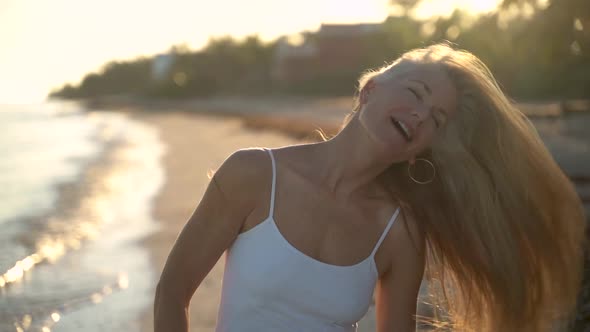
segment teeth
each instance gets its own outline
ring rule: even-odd
[[[405,124],[400,121],[397,120],[392,118],[392,119],[397,126],[402,130],[407,140],[411,140],[411,137],[409,129],[405,126]]]
[[[411,138],[409,132],[408,128],[400,121],[398,121],[399,125],[401,126],[405,133],[408,138]]]

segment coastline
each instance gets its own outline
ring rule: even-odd
[[[61,331],[116,331],[139,330],[137,317],[152,300],[148,288],[155,276],[148,254],[137,241],[155,229],[156,224],[151,217],[151,197],[159,191],[163,173],[157,162],[160,158],[161,145],[151,126],[128,119],[124,114],[112,112],[80,112],[79,108],[68,113],[59,105],[41,105],[35,112],[47,112],[47,117],[31,116],[25,121],[13,121],[16,132],[47,132],[41,138],[61,149],[56,151],[36,140],[26,145],[18,144],[18,150],[6,157],[14,159],[17,171],[8,174],[24,186],[35,184],[32,190],[22,192],[14,191],[16,197],[46,192],[54,198],[46,209],[37,209],[34,203],[28,205],[31,212],[2,222],[2,269],[0,279],[0,330],[57,329]],[[3,181],[10,193],[10,182]],[[62,113],[46,111],[51,107]],[[45,172],[45,177],[38,177]]]
[[[237,118],[241,120],[245,127],[257,130],[265,129],[282,133],[299,140],[315,140],[321,137],[312,132],[319,127],[326,134],[336,134],[344,117],[352,109],[353,103],[352,98],[346,97],[318,97],[314,98],[300,97],[227,97],[181,100],[149,99],[113,96],[115,97],[100,97],[85,99],[79,101],[85,108],[95,110],[113,110],[122,112],[141,113],[157,113],[178,112],[182,113],[208,115],[219,118]]]
[[[346,115],[350,113],[354,105],[352,97],[319,97],[285,96],[247,97],[236,96],[180,99],[149,99],[130,96],[108,96],[82,99],[78,101],[88,109],[140,113],[160,113],[165,114],[171,112],[206,115],[218,118],[239,119],[247,129],[271,131],[297,140],[310,141],[321,141],[321,133],[330,136],[338,132]],[[575,185],[590,219],[590,133],[584,129],[590,125],[590,100],[562,100],[558,101],[519,102],[513,101],[516,107],[531,120],[546,146],[558,164]]]

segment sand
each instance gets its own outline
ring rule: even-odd
[[[152,125],[158,129],[161,139],[168,149],[162,161],[166,175],[165,183],[155,200],[153,214],[155,219],[160,225],[160,229],[142,242],[150,251],[156,275],[159,276],[172,246],[177,236],[199,202],[208,184],[207,171],[218,166],[235,150],[247,147],[278,147],[303,142],[276,131],[250,129],[245,127],[240,119],[228,117],[215,117],[199,114],[183,112],[132,112],[132,118]],[[190,308],[190,331],[214,331],[220,299],[224,260],[223,255],[194,294]],[[153,331],[153,316],[151,308],[141,318],[142,331]],[[360,324],[363,331],[374,331],[373,310]]]

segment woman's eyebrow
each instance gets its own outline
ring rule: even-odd
[[[430,94],[431,96],[432,92],[429,86],[424,82],[420,80],[411,79],[413,80],[409,80],[412,81],[417,82],[422,84],[424,88],[428,93],[429,94]]]
[[[431,109],[432,113],[434,113],[436,111],[440,112],[444,117],[446,121],[447,117],[448,119],[448,114],[446,110],[444,108],[436,106],[432,106]]]
[[[441,107],[439,107],[435,108],[437,109],[446,117],[444,118],[448,118],[448,113],[445,109]]]

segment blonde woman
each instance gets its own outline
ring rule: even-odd
[[[375,297],[377,332],[416,330],[416,303],[422,277],[427,276],[439,317],[436,324],[463,331],[546,331],[569,319],[580,283],[582,245],[585,225],[583,207],[570,182],[552,158],[529,121],[507,99],[484,64],[472,54],[440,44],[408,52],[389,65],[362,75],[354,108],[337,135],[321,142],[270,149],[242,149],[229,156],[215,173],[204,196],[174,245],[158,284],[155,305],[155,331],[188,331],[187,309],[193,293],[222,254],[227,250],[221,302],[216,330],[220,332],[281,331],[354,331]]]

